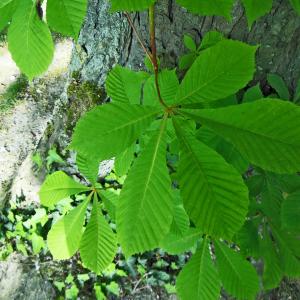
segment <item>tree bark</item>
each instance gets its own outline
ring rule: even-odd
[[[195,39],[199,43],[205,33],[211,30],[217,30],[224,33],[226,37],[243,41],[253,45],[260,45],[257,55],[257,72],[254,80],[260,81],[264,84],[267,73],[276,73],[284,78],[291,91],[294,91],[300,75],[300,17],[295,13],[287,0],[274,0],[274,4],[271,12],[257,21],[249,32],[244,11],[240,4],[236,4],[232,11],[233,17],[232,22],[227,22],[223,17],[202,17],[191,14],[176,4],[174,0],[159,0],[156,9],[156,27],[158,54],[163,67],[173,68],[178,65],[178,59],[186,50],[183,44],[183,38],[184,34],[192,35]],[[79,71],[82,79],[97,82],[100,86],[104,84],[107,72],[117,63],[139,69],[143,68],[144,53],[137,41],[124,15],[120,13],[110,14],[108,1],[90,0],[87,19],[81,33],[78,44],[75,48],[71,66],[71,71]],[[149,46],[148,19],[147,12],[132,14],[136,26],[147,46]]]

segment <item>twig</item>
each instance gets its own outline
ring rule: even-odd
[[[136,36],[137,39],[146,55],[147,55],[150,61],[152,61],[151,53],[148,50],[144,44],[134,24],[128,12],[124,12],[125,15],[131,28],[132,28],[132,30]]]
[[[165,108],[169,110],[169,108],[166,104],[162,98],[160,89],[159,84],[159,70],[157,58],[156,38],[155,31],[155,8],[154,4],[150,6],[149,11],[149,15],[150,35],[150,41],[152,54],[151,55],[152,59],[151,60],[153,65],[155,78],[155,83],[159,101]]]

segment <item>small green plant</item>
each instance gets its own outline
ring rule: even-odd
[[[105,88],[112,101],[88,112],[77,124],[69,148],[77,152],[77,162],[80,172],[90,181],[90,186],[82,185],[61,172],[56,172],[47,178],[39,193],[44,206],[53,206],[63,198],[82,193],[84,201],[56,223],[49,232],[48,239],[49,248],[55,259],[67,259],[79,250],[84,265],[97,273],[101,273],[111,262],[116,253],[117,241],[126,257],[161,247],[171,254],[177,254],[192,250],[193,255],[178,275],[176,289],[181,299],[218,299],[222,287],[232,296],[238,299],[254,299],[260,289],[260,281],[256,270],[247,258],[264,260],[263,285],[264,290],[276,288],[284,276],[295,278],[300,277],[299,244],[297,237],[299,226],[298,200],[300,157],[300,108],[290,102],[272,98],[263,98],[258,87],[245,95],[243,103],[239,104],[233,95],[246,86],[255,73],[255,55],[257,47],[227,39],[218,33],[208,33],[198,48],[189,37],[185,37],[185,44],[192,52],[192,57],[184,67],[189,67],[181,83],[174,70],[160,70],[157,58],[155,40],[154,6],[150,5],[149,18],[151,53],[142,45],[152,66],[148,72],[136,72],[117,65],[109,74]],[[116,174],[121,177],[119,195],[112,193],[113,186],[97,183],[99,162],[116,157]],[[112,1],[113,10],[131,10],[146,8],[154,1],[145,0],[138,3],[131,1],[122,2]],[[294,181],[296,192],[283,188],[282,181],[288,177]],[[92,210],[91,217],[84,231],[85,217],[90,205]]]

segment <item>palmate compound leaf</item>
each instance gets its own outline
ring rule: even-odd
[[[11,20],[14,13],[16,9],[18,2],[15,0],[4,0],[0,1],[0,32],[6,27]]]
[[[117,0],[110,0],[111,2],[111,9],[113,12],[120,11],[139,11],[144,10],[148,8],[157,1],[155,0],[121,0],[123,1]]]
[[[21,71],[31,79],[36,76],[40,75],[45,71],[46,71],[52,60],[54,51],[54,47],[51,34],[47,24],[40,19],[38,15],[35,2],[31,0],[21,0],[13,16],[12,22],[8,31],[8,48],[14,60]]]
[[[203,300],[201,299],[210,300],[214,300],[219,299],[219,296],[221,287],[220,280],[218,274],[211,257],[207,239],[204,239],[200,247],[190,260],[184,267],[177,278],[176,285],[176,289],[179,295],[181,300]]]
[[[266,170],[282,174],[287,173],[294,173],[300,170],[300,107],[286,101],[282,101],[275,99],[262,99],[255,102],[215,109],[191,110],[181,110],[181,112],[215,131],[219,135],[226,139],[235,146],[240,153],[244,157],[250,162]]]
[[[162,239],[169,231],[173,215],[173,203],[171,191],[171,182],[166,164],[166,127],[167,119],[164,118],[161,125],[160,129],[156,131],[139,157],[137,158],[129,172],[120,195],[116,218],[116,222],[118,234],[118,241],[120,242],[122,249],[126,256],[156,248]]]
[[[41,188],[39,192],[39,196],[41,201],[41,204],[48,207],[51,207],[61,200],[70,196],[73,195],[90,190],[91,189],[77,182],[63,172],[61,170],[50,175],[48,175]]]
[[[231,18],[231,12],[233,4],[233,0],[176,0],[180,5],[186,8],[193,13],[194,13],[202,15],[214,16],[212,15],[219,16],[223,16],[228,20],[232,19]]]
[[[114,233],[107,222],[102,214],[101,209],[101,205],[97,202],[97,198],[95,195],[91,216],[89,222],[85,230],[80,243],[79,249],[81,258],[85,266],[97,274],[101,273],[112,261],[117,250],[117,246],[116,237]]]
[[[54,259],[68,259],[73,256],[78,249],[83,232],[83,228],[85,217],[86,210],[88,205],[91,198],[91,194],[87,199],[77,207],[70,211],[67,215],[63,217],[54,224],[48,234],[47,239],[47,243],[50,251]]]
[[[254,299],[259,290],[259,279],[255,269],[252,265],[237,252],[230,248],[222,242],[215,241],[215,245],[216,261],[219,273],[220,278],[222,282],[224,289],[231,295],[235,297],[240,300],[249,300]]]
[[[77,41],[78,36],[86,14],[87,8],[87,0],[47,0],[47,10],[46,8],[47,16],[47,21],[49,25],[53,30],[58,32],[64,35],[72,37]]]
[[[127,103],[109,103],[98,107],[89,112],[77,123],[72,139],[70,148],[75,150],[85,156],[89,156],[99,160],[103,160],[111,158],[125,151],[147,128],[160,112],[160,108],[146,107],[139,105],[131,105]]]
[[[179,184],[184,206],[191,219],[201,231],[214,237],[221,237],[227,239],[231,239],[236,232],[240,229],[245,220],[248,208],[248,190],[236,169],[230,165],[215,151],[196,139],[196,137],[190,132],[181,128],[181,122],[174,118],[174,124],[180,143],[181,150],[180,154],[178,176]]]
[[[257,0],[242,0],[243,5],[244,5],[248,22],[250,29],[254,21],[268,13],[271,10],[272,6],[273,0],[263,0],[265,1]]]
[[[235,93],[242,88],[252,79],[255,69],[255,54],[257,47],[251,46],[238,41],[228,40],[222,40],[214,46],[202,51],[189,70],[183,80],[179,88],[176,99],[176,103],[186,104],[206,102],[222,99]]]
[[[107,78],[106,83],[106,91],[109,96],[113,102],[119,102],[135,104],[140,104],[141,100],[141,91],[143,82],[149,77],[149,74],[144,72],[136,72],[127,68],[116,65],[110,72]]]

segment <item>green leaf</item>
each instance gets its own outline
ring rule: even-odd
[[[84,156],[78,153],[77,154],[76,159],[76,163],[80,172],[95,186],[97,184],[97,180],[99,171],[99,166],[100,162],[97,160],[91,157]]]
[[[108,95],[109,95],[113,102],[119,102],[135,104],[140,104],[141,100],[141,93],[142,85],[149,75],[143,72],[135,72],[127,68],[122,67],[118,65],[109,73],[106,82],[106,90]]]
[[[105,209],[108,211],[109,216],[113,222],[114,220],[115,222],[116,209],[118,202],[118,195],[115,193],[109,190],[102,190],[98,192],[104,204]]]
[[[123,152],[115,157],[115,163],[114,161],[115,170],[116,174],[121,177],[127,174],[130,167],[134,158],[135,149],[136,145],[134,144],[133,144]]]
[[[249,28],[251,28],[254,21],[268,13],[271,10],[272,6],[273,0],[263,0],[265,1],[257,0],[242,0],[243,5],[245,6],[246,14],[248,20]]]
[[[5,0],[4,2],[0,2],[0,32],[6,27],[11,20],[16,9],[18,2],[15,0]]]
[[[221,286],[218,274],[216,269],[213,263],[211,258],[207,240],[204,240],[199,250],[194,254],[190,260],[184,267],[177,278],[176,285],[176,289],[180,297],[180,299],[185,300],[197,299],[214,300],[219,299],[219,297]]]
[[[253,221],[252,221],[247,220],[241,229],[236,235],[234,239],[234,240],[239,247],[242,255],[245,257],[249,257],[249,256],[253,257],[258,258],[260,253],[259,245],[258,226],[255,225]]]
[[[70,196],[73,195],[90,190],[91,189],[75,181],[63,172],[59,171],[48,176],[40,189],[39,194],[42,205],[49,207],[54,205],[61,200]]]
[[[180,188],[184,206],[191,219],[203,232],[214,237],[221,237],[229,239],[240,229],[245,220],[248,207],[248,191],[241,177],[235,169],[225,161],[222,157],[209,147],[199,141],[189,132],[185,132],[180,128],[180,124],[174,119],[174,125],[180,141],[181,148],[178,175]]]
[[[14,60],[23,73],[31,79],[36,76],[40,75],[46,71],[52,60],[54,51],[54,47],[50,31],[47,25],[39,18],[35,3],[31,0],[21,0],[14,15],[8,31],[8,46]]]
[[[281,269],[279,255],[276,248],[275,249],[275,245],[271,239],[268,230],[267,231],[265,227],[263,237],[261,241],[262,252],[263,256],[264,264],[263,277],[263,281],[264,289],[266,290],[270,290],[275,288],[278,287],[283,277],[283,273]]]
[[[100,274],[112,261],[117,250],[117,244],[115,235],[107,222],[103,216],[101,212],[101,206],[94,198],[94,202],[91,217],[84,233],[81,240],[79,249],[81,258],[85,266],[97,274]]]
[[[289,230],[289,231],[300,232],[300,191],[294,193],[289,195],[283,202],[281,208],[281,216],[282,228]]]
[[[175,69],[173,70],[163,70],[159,74],[159,83],[161,95],[162,98],[167,105],[171,105],[175,103],[176,94],[179,86],[179,84]],[[153,74],[146,82],[144,87],[144,91],[143,104],[146,105],[156,106],[160,106],[156,87],[155,82],[155,77]]]
[[[173,255],[178,255],[190,250],[190,249],[194,247],[197,242],[201,237],[201,230],[197,228],[189,228],[185,233],[180,235],[175,233],[171,231],[164,237],[160,244],[160,247],[170,254]]]
[[[156,0],[121,0],[123,1],[117,0],[111,0],[111,9],[113,12],[120,11],[138,11],[145,10],[150,7],[150,6],[156,2]]]
[[[225,140],[219,136],[217,135],[211,130],[203,126],[197,131],[196,135],[197,139],[198,139],[203,142],[207,145],[212,148],[216,151],[221,155],[222,155],[225,160],[236,168],[240,174],[243,174],[248,168],[249,163],[245,160],[232,144],[229,143]]]
[[[88,204],[90,200],[90,195],[86,200],[77,207],[69,212],[68,214],[59,220],[53,226],[49,232],[47,237],[47,241],[49,249],[55,260],[56,259],[68,259],[73,256],[78,249],[83,232],[83,227],[85,218],[85,214]]]
[[[285,275],[290,278],[299,278],[300,274],[300,243],[299,236],[294,236],[287,232],[276,227],[275,225],[271,224],[272,232],[279,247],[279,255],[282,269]]]
[[[72,139],[71,148],[79,152],[81,155],[94,157],[100,160],[108,159],[123,152],[144,132],[154,119],[156,115],[160,112],[160,108],[145,107],[138,105],[132,105],[125,103],[110,103],[97,107],[89,112],[77,123]]]
[[[254,299],[259,290],[259,280],[258,276],[254,267],[237,252],[220,242],[216,241],[215,244],[216,260],[219,273],[223,286],[228,293],[238,299],[248,299],[246,300]]]
[[[184,35],[184,45],[187,46],[185,47],[191,51],[196,51],[197,49],[197,47],[195,42],[193,38],[189,35]]]
[[[210,31],[206,33],[201,41],[201,43],[198,50],[204,50],[211,47],[215,45],[219,42],[223,40],[224,40],[224,38],[223,34],[217,31]]]
[[[278,95],[281,99],[288,100],[290,99],[290,94],[285,82],[284,81],[279,75],[275,74],[268,74],[267,78],[268,82],[276,91]]]
[[[290,0],[290,2],[292,6],[299,15],[300,15],[300,4],[299,0]]]
[[[220,16],[224,16],[227,20],[231,20],[231,13],[233,2],[233,0],[204,0],[200,1],[190,0],[177,0],[178,3],[182,6],[186,8],[193,13],[208,16],[214,16],[212,15]]]
[[[243,97],[243,103],[248,102],[252,102],[256,100],[262,99],[263,97],[262,91],[261,90],[259,84],[256,85],[248,89],[245,93]]]
[[[119,204],[117,211],[117,218],[118,239],[126,256],[152,249],[159,246],[159,243],[169,230],[172,221],[173,211],[173,204],[171,192],[171,182],[166,164],[166,119],[164,119],[159,131],[155,133],[142,153],[136,160],[127,177],[120,195]]]
[[[192,64],[193,64],[197,57],[198,56],[197,53],[196,53],[192,52],[194,53],[189,53],[180,57],[179,62],[179,68],[180,70],[184,70],[190,68]]]
[[[278,173],[294,173],[300,170],[300,108],[289,102],[272,99],[262,99],[254,102],[222,108],[215,109],[193,110],[180,110],[185,114],[198,121],[210,128],[233,144],[241,154],[245,158],[252,163],[264,169]]]
[[[12,2],[14,1],[12,0],[0,0],[0,9],[4,7],[5,6],[6,6]]]
[[[300,80],[298,80],[296,89],[293,100],[294,103],[299,105],[300,103]]]
[[[58,32],[64,35],[72,37],[77,41],[78,36],[86,14],[87,8],[87,0],[47,0],[47,21],[49,25],[53,30]]]
[[[187,73],[180,86],[177,95],[177,102],[185,104],[190,103],[197,103],[213,101],[224,98],[233,94],[243,87],[252,79],[255,69],[255,54],[257,47],[251,46],[237,41],[229,40],[222,40],[214,46],[202,51],[190,69]]]

